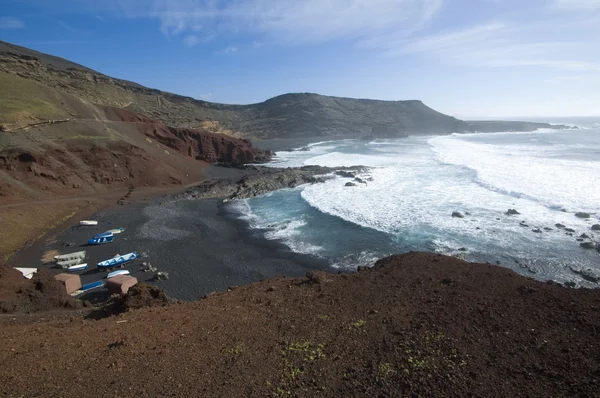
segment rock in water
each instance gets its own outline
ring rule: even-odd
[[[575,233],[575,230],[570,228],[565,228],[565,231],[571,233]]]
[[[452,213],[452,217],[457,218],[464,218],[464,215],[461,213],[457,211],[455,211]]]
[[[585,249],[596,249],[597,247],[595,243],[591,242],[584,242],[580,243],[580,246]]]
[[[589,213],[585,212],[579,212],[575,213],[575,215],[577,218],[581,218],[586,219],[590,218],[591,216]]]
[[[522,213],[520,213],[515,209],[508,209],[508,211],[504,214],[509,215],[518,215]]]
[[[558,228],[565,228],[565,225],[558,223],[554,225]]]
[[[347,171],[341,170],[339,170],[334,173],[342,177],[349,178],[354,178],[356,177],[355,173]]]
[[[600,224],[596,224],[592,225],[591,229],[594,231],[600,231]]]
[[[344,185],[347,187],[357,186],[356,185],[356,184],[352,182],[348,182]]]
[[[534,229],[533,228],[532,232],[537,233],[543,233],[541,232],[543,231],[538,228]]]

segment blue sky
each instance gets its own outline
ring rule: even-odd
[[[0,0],[0,39],[66,58],[112,76],[138,82],[147,86],[211,101],[231,103],[253,103],[287,92],[315,92],[330,95],[391,100],[419,99],[435,109],[459,117],[503,117],[600,116],[600,0],[223,0]]]

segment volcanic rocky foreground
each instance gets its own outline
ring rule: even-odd
[[[596,336],[600,326],[600,290],[570,289],[525,278],[503,268],[467,262],[434,254],[410,253],[381,260],[373,267],[348,276],[314,272],[300,279],[277,278],[211,295],[197,302],[166,304],[163,296],[139,293],[136,302],[160,306],[133,310],[94,321],[104,313],[75,311],[69,313],[1,318],[0,337],[0,391],[7,396],[190,396],[332,396],[481,396],[490,397],[541,396],[597,396],[600,364],[600,345]]]

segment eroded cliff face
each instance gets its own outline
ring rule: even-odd
[[[253,147],[249,140],[236,138],[229,136],[198,129],[179,128],[167,126],[163,123],[131,111],[115,108],[107,108],[106,115],[109,120],[119,122],[136,123],[138,128],[141,133],[186,156],[211,163],[217,162],[238,164],[269,161],[271,154]]]

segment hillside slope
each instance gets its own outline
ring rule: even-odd
[[[0,41],[0,70],[42,83],[50,89],[70,94],[96,105],[124,108],[160,121],[170,126],[203,130],[240,137],[259,138],[280,138],[348,136],[397,137],[419,134],[443,134],[478,130],[483,131],[501,131],[507,126],[493,122],[483,125],[473,125],[438,112],[415,100],[407,101],[385,101],[332,97],[308,93],[284,94],[261,103],[246,105],[229,105],[212,103],[144,87],[138,84],[110,77],[66,60]],[[20,123],[24,115],[14,115],[4,123]],[[542,123],[526,125],[528,129],[552,126]],[[37,104],[40,110],[49,111]]]
[[[349,275],[333,275],[322,272],[310,272],[307,278],[277,278],[210,296],[202,301],[136,310],[100,320],[84,320],[74,315],[53,319],[8,321],[0,329],[0,339],[7,348],[0,351],[0,392],[6,396],[45,396],[56,390],[61,397],[108,396],[247,397],[509,397],[596,396],[600,351],[596,332],[600,327],[600,290],[571,289],[528,279],[501,267],[470,263],[436,254],[410,253],[381,260],[373,268]]]

